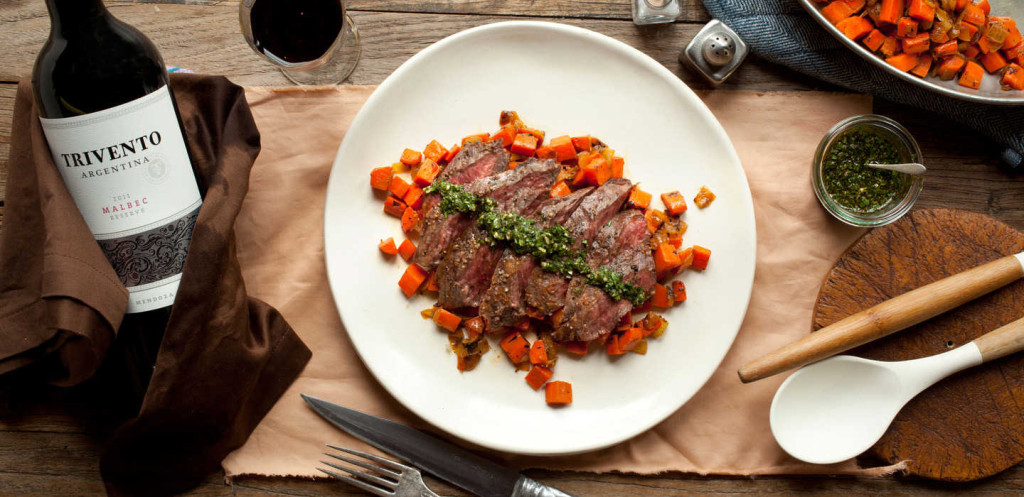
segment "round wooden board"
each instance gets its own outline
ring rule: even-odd
[[[1016,354],[949,377],[919,395],[904,407],[880,441],[867,453],[889,462],[907,461],[909,473],[928,478],[952,481],[968,481],[989,476],[1024,461],[1024,354]],[[814,331],[842,318],[920,286],[995,259],[1024,250],[1024,234],[987,215],[959,210],[934,209],[914,211],[891,225],[867,233],[844,254],[826,276],[815,307],[813,327]],[[853,355],[885,361],[905,360],[933,355],[963,344],[1024,315],[1024,280],[1019,281],[925,322],[851,351]]]

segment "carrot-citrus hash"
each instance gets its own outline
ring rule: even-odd
[[[957,78],[961,86],[978,89],[985,72],[999,76],[1003,90],[1024,90],[1024,41],[1014,19],[992,15],[989,0],[815,0],[823,4],[821,14],[847,37],[859,41],[871,51],[881,55],[886,62],[900,70],[923,78],[930,75],[946,80]]]
[[[571,383],[551,380],[559,351],[583,356],[597,343],[610,355],[647,352],[647,339],[661,336],[668,322],[649,309],[670,307],[687,299],[682,280],[669,281],[685,269],[705,270],[712,252],[697,245],[684,248],[686,198],[677,191],[660,194],[665,210],[651,207],[652,195],[623,177],[625,161],[600,140],[590,136],[561,136],[545,141],[545,132],[525,125],[514,111],[503,111],[498,132],[470,135],[449,149],[434,140],[421,152],[405,149],[398,163],[371,171],[371,187],[386,193],[383,211],[398,218],[407,237],[399,244],[391,237],[378,243],[385,257],[399,255],[410,263],[398,284],[408,298],[419,292],[437,296],[437,304],[420,313],[446,331],[460,371],[472,370],[489,347],[485,334],[501,335],[500,347],[517,369],[528,370],[525,380],[535,391],[544,386],[547,404],[562,405],[572,403]],[[701,209],[709,205],[716,196],[703,186],[692,201]]]

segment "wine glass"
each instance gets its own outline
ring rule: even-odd
[[[344,81],[354,70],[360,55],[360,46],[357,28],[348,14],[344,0],[243,0],[239,7],[239,16],[242,33],[250,46],[266,59],[279,66],[283,74],[294,83],[302,85],[333,85]]]

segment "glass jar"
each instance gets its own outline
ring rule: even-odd
[[[886,225],[901,217],[910,210],[921,192],[923,185],[923,177],[896,173],[900,175],[898,186],[893,196],[877,208],[869,210],[861,210],[848,207],[835,200],[826,185],[824,167],[826,158],[830,149],[841,136],[854,131],[866,131],[886,140],[896,149],[899,163],[922,162],[922,153],[916,141],[902,125],[884,116],[870,114],[850,117],[838,123],[827,132],[819,144],[812,163],[812,184],[816,195],[823,207],[836,218],[849,225],[861,227],[874,227]]]
[[[680,16],[682,9],[680,0],[632,0],[632,17],[635,24],[640,25],[644,25],[673,22]]]

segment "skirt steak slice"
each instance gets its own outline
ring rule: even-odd
[[[529,255],[518,255],[507,249],[498,263],[491,280],[490,287],[486,292],[481,302],[479,312],[484,318],[489,332],[495,332],[504,327],[513,326],[526,318],[526,286],[535,264],[534,258]],[[538,228],[546,228],[563,223],[594,188],[584,188],[565,196],[552,198],[544,201],[535,217]]]
[[[564,225],[577,240],[590,242],[598,232],[621,208],[627,198],[632,185],[628,179],[614,178],[599,187],[586,197],[575,211],[567,218]],[[565,304],[565,296],[569,283],[563,276],[543,271],[540,267],[534,267],[527,285],[526,296],[528,305],[545,315],[553,313]]]
[[[588,263],[593,269],[605,265],[622,274],[625,281],[639,286],[649,293],[653,289],[656,279],[654,261],[649,247],[651,234],[647,229],[643,215],[638,211],[632,210],[617,215],[596,237],[594,247],[588,258]],[[632,303],[624,299],[616,301],[601,289],[586,284],[583,277],[575,277],[570,284],[562,320],[552,336],[558,341],[589,341],[611,332],[622,317],[632,309]]]
[[[484,294],[489,287],[494,270],[504,251],[502,247],[489,245],[486,241],[486,234],[476,226],[472,226],[457,237],[444,255],[437,269],[436,277],[439,290],[438,304],[449,310],[465,309],[479,306]],[[516,169],[477,181],[467,187],[469,191],[479,194],[486,192],[487,196],[496,201],[498,210],[529,216],[535,212],[549,193],[561,168],[554,160],[533,160],[520,163]]]
[[[458,213],[448,216],[443,215],[440,211],[433,209],[440,201],[440,195],[435,193],[425,196],[422,211],[424,215],[419,245],[412,261],[428,271],[435,268],[443,256],[445,251],[458,235],[468,228],[472,221],[469,217]],[[444,167],[438,177],[454,184],[467,185],[479,180],[508,171],[510,155],[501,145],[501,141],[493,141],[485,142],[477,141],[466,144],[448,165]]]

